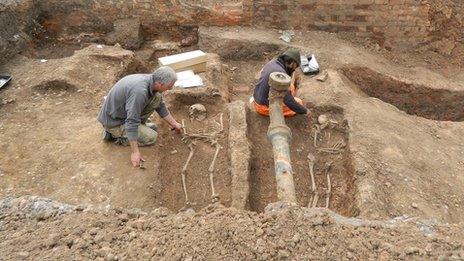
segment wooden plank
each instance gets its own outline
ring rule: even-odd
[[[206,55],[203,51],[199,50],[195,50],[197,51],[194,51],[168,56],[158,58],[158,61],[161,66],[168,66],[172,68],[177,71],[184,70],[189,67],[194,66],[198,64],[206,63],[207,59]],[[198,67],[199,70],[202,70],[202,68]]]

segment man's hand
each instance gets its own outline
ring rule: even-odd
[[[139,150],[137,140],[129,140],[130,145],[131,149],[131,162],[134,167],[138,167],[141,166],[142,162],[146,161],[142,158],[142,157]]]
[[[163,118],[171,127],[171,129],[176,131],[177,133],[181,133],[182,131],[182,125],[175,120],[170,113],[165,117]]]
[[[170,126],[172,126],[172,130],[174,130],[178,133],[182,133],[182,130],[183,126],[179,123],[177,121],[175,122]]]
[[[132,164],[134,167],[138,167],[141,166],[142,162],[146,161],[142,158],[142,157],[140,153],[141,152],[132,152],[131,155],[131,160]]]

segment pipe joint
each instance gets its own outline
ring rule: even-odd
[[[285,125],[281,124],[277,124],[273,125],[271,124],[269,127],[267,134],[268,140],[272,142],[273,138],[277,136],[283,137],[287,139],[287,141],[290,141],[292,137],[292,135],[289,127]]]

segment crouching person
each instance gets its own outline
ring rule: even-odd
[[[140,166],[144,160],[141,155],[139,150],[139,146],[147,146],[155,143],[158,135],[154,123],[148,122],[149,118],[154,111],[170,125],[170,127],[180,133],[182,127],[169,112],[163,100],[162,92],[172,89],[177,77],[173,69],[169,67],[160,67],[151,74],[134,74],[126,76],[119,80],[110,90],[103,104],[98,116],[98,120],[104,127],[104,141],[114,141],[118,144],[131,147],[131,161],[134,167]]]

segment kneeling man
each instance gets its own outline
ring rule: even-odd
[[[139,146],[147,146],[155,143],[158,135],[156,127],[153,123],[147,122],[151,114],[155,111],[175,130],[180,132],[182,127],[173,117],[168,110],[163,100],[162,93],[172,88],[177,78],[175,71],[169,67],[161,67],[150,74],[134,74],[126,76],[119,80],[110,90],[103,104],[100,112],[98,116],[98,121],[104,126],[104,139],[107,141],[115,140],[119,145],[131,146],[131,161],[134,167],[139,166],[144,160],[141,155],[139,150]]]

